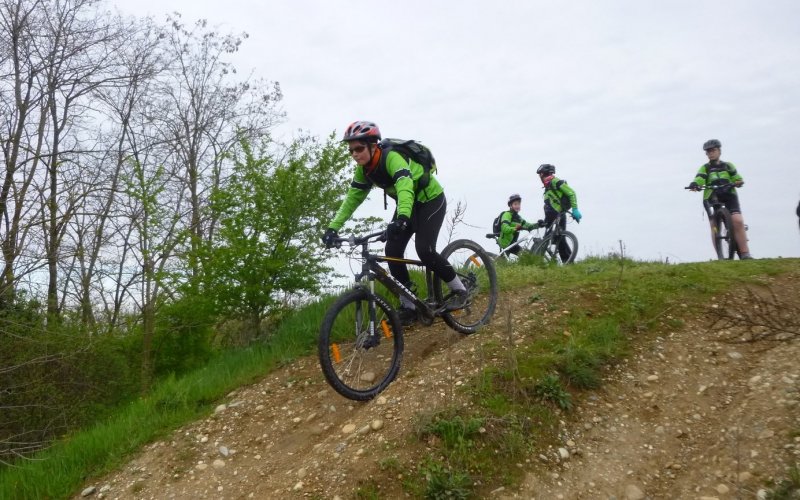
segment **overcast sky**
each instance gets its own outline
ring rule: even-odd
[[[735,163],[747,184],[738,191],[754,257],[800,256],[800,235],[795,209],[800,198],[800,167],[794,147],[800,140],[800,3],[795,0],[644,1],[375,1],[371,2],[301,1],[111,0],[123,12],[162,20],[168,12],[179,11],[187,22],[205,18],[225,32],[247,32],[250,36],[235,59],[241,75],[246,72],[281,83],[287,120],[279,131],[287,138],[300,128],[322,137],[359,119],[376,121],[385,136],[418,139],[433,149],[451,209],[459,199],[467,204],[466,222],[474,227],[461,227],[459,236],[474,238],[492,250],[494,244],[483,237],[511,193],[521,193],[523,218],[534,221],[542,216],[542,188],[535,171],[540,163],[552,163],[576,191],[584,220],[569,227],[580,238],[580,257],[617,250],[622,239],[628,255],[640,259],[685,262],[711,259],[713,253],[699,193],[683,191],[705,159],[701,144],[710,137],[722,140],[722,159]],[[382,194],[375,190],[358,214],[392,216],[382,208]]]

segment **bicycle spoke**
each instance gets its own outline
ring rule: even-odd
[[[443,250],[442,254],[449,262],[468,291],[469,299],[466,307],[456,311],[451,311],[443,314],[445,321],[452,327],[462,333],[468,334],[476,332],[482,324],[487,324],[493,314],[497,298],[497,288],[496,277],[492,260],[484,250],[476,244],[467,240],[460,240],[450,244]],[[437,280],[439,288],[436,295],[441,299],[448,294],[444,291],[447,287]]]
[[[377,322],[370,321],[369,300],[362,300],[369,294],[362,290],[356,290],[342,297],[331,308],[324,321],[320,337],[319,353],[322,367],[327,379],[340,394],[352,399],[363,400],[372,398],[389,384],[397,374],[402,356],[402,333],[397,322],[392,321],[387,306],[379,301],[375,302]]]

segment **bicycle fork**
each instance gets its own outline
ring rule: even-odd
[[[362,301],[357,302],[355,307],[356,311],[356,333],[356,338],[360,340],[358,347],[368,349],[377,346],[380,342],[380,338],[376,326],[378,322],[376,305],[374,300],[370,298],[367,301],[368,324],[366,330],[364,330],[362,311]],[[370,280],[369,292],[372,297],[374,294],[374,282]]]

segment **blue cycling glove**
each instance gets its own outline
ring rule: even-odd
[[[578,208],[573,208],[572,211],[572,215],[576,221],[580,221],[582,217],[582,215]]]

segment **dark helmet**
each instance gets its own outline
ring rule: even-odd
[[[349,125],[345,131],[343,138],[343,142],[358,140],[369,142],[378,142],[381,138],[381,134],[379,128],[374,122],[364,121],[355,121]]]
[[[703,149],[706,151],[716,148],[721,148],[721,143],[719,140],[715,139],[710,139],[703,144]]]
[[[543,164],[538,167],[537,172],[538,175],[551,175],[555,174],[556,170],[555,166],[550,164]]]
[[[521,201],[521,196],[518,194],[512,194],[509,198],[507,203],[509,207],[511,206],[513,202],[518,201],[522,202]]]

